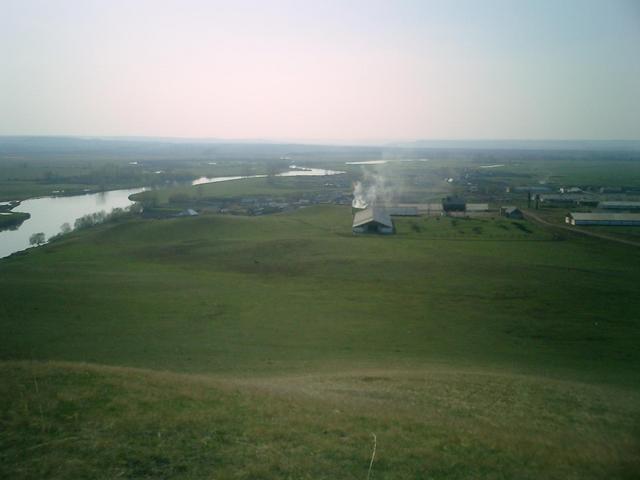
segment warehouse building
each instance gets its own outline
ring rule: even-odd
[[[385,210],[389,216],[419,216],[418,208],[414,206],[406,206],[394,205],[392,206],[385,206]]]
[[[566,206],[571,205],[594,206],[598,205],[598,201],[597,197],[584,194],[578,194],[566,193],[558,195],[557,194],[545,195],[540,195],[540,202],[545,205],[550,206]]]
[[[367,233],[390,234],[394,233],[394,227],[390,216],[384,209],[373,207],[369,207],[355,213],[352,228],[353,233]]]
[[[560,195],[540,195],[540,202],[547,205],[555,205],[559,206],[568,205],[576,205],[580,204],[584,197],[583,195],[569,194],[564,194]]]
[[[442,207],[445,212],[464,212],[466,209],[466,203],[464,199],[457,197],[453,197],[449,196],[442,200]]]
[[[613,210],[640,210],[640,202],[635,201],[603,201],[598,203],[598,208],[602,209]]]
[[[566,223],[577,226],[584,225],[620,226],[640,226],[640,214],[636,213],[609,213],[603,212],[577,213],[571,212],[565,219]]]
[[[390,215],[394,215],[393,210],[394,207],[405,208],[413,209],[408,211],[413,211],[414,208],[417,212],[417,215],[441,215],[443,211],[442,203],[399,203],[391,207],[387,207],[390,211]]]
[[[465,206],[465,210],[467,213],[488,212],[489,210],[489,204],[483,203],[467,203]]]
[[[507,188],[507,193],[510,193],[512,191],[516,193],[537,193],[552,192],[551,188],[546,186],[517,186],[512,188],[510,187]]]

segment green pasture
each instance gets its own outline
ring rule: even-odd
[[[526,376],[496,374],[479,369],[458,370],[436,367],[418,370],[359,370],[261,379],[221,380],[213,377],[73,363],[5,362],[0,363],[0,412],[0,476],[17,480],[37,478],[221,479],[326,479],[471,478],[568,479],[634,478],[640,465],[636,456],[640,397],[636,391]]]
[[[0,344],[0,355],[6,359],[51,359],[196,372],[246,374],[332,369],[344,364],[372,367],[421,366],[433,362],[467,366],[480,364],[514,370],[635,384],[640,357],[631,347],[638,328],[634,320],[640,299],[636,294],[639,252],[618,245],[578,239],[558,240],[531,224],[521,229],[518,222],[444,219],[398,220],[398,235],[387,237],[352,236],[350,229],[351,215],[348,207],[316,207],[268,217],[229,217],[214,215],[195,218],[148,221],[135,220],[73,234],[54,244],[2,261],[3,325],[7,334]]]

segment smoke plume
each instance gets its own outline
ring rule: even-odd
[[[376,172],[365,171],[363,180],[354,182],[354,186],[352,207],[361,209],[376,205],[391,203],[393,196],[393,189],[386,177],[382,173]]]

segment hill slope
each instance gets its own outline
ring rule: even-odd
[[[0,427],[0,476],[8,478],[316,478],[366,478],[376,434],[376,454],[371,478],[594,478],[632,478],[640,467],[637,455],[637,426],[640,416],[638,393],[528,377],[448,370],[345,372],[341,374],[251,379],[236,382],[206,377],[82,364],[7,362],[0,364]]]
[[[0,261],[0,460],[0,476],[26,478],[366,478],[375,433],[378,443],[372,478],[631,478],[638,469],[640,398],[638,335],[640,252],[633,248],[589,239],[552,236],[541,227],[503,220],[400,219],[393,237],[356,237],[351,234],[349,208],[315,207],[288,214],[259,217],[206,216],[164,220],[129,220],[75,233],[49,245]]]

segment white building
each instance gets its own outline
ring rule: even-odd
[[[566,223],[577,226],[582,225],[622,226],[640,226],[640,214],[632,213],[608,213],[604,212],[578,213],[571,212],[565,219]]]
[[[466,212],[468,213],[481,212],[485,212],[489,211],[489,204],[483,203],[467,203],[466,206]]]

